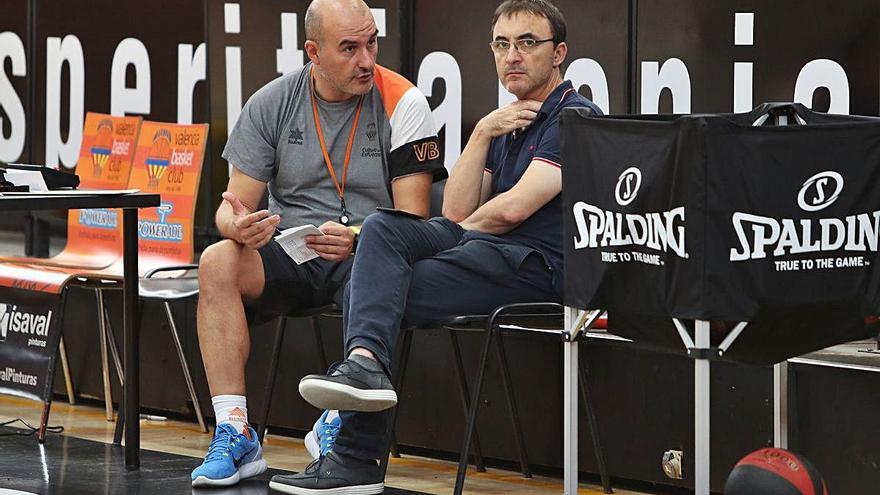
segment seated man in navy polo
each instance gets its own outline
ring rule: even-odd
[[[507,0],[495,10],[491,46],[500,80],[518,100],[487,115],[476,126],[446,185],[442,217],[425,220],[384,212],[369,216],[363,225],[344,304],[346,359],[329,376],[311,375],[302,379],[298,388],[307,402],[327,410],[310,436],[314,463],[294,476],[276,476],[270,486],[288,493],[381,493],[384,481],[376,460],[386,454],[388,411],[398,400],[389,378],[392,356],[401,327],[430,325],[460,314],[486,314],[502,304],[562,300],[562,230],[559,116],[563,107],[586,107],[598,113],[598,108],[562,79],[560,67],[567,55],[564,20],[558,9],[545,0]]]

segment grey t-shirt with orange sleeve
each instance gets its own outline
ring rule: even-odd
[[[232,166],[252,178],[268,183],[270,212],[281,216],[280,229],[307,224],[319,225],[329,220],[338,221],[341,211],[339,194],[326,165],[319,141],[312,105],[311,63],[302,68],[271,81],[253,95],[245,105],[230,135],[222,155]],[[428,172],[438,181],[446,177],[436,131],[427,101],[422,93],[401,75],[376,65],[374,86],[364,97],[352,147],[344,192],[346,210],[350,213],[350,224],[358,225],[379,206],[392,207],[391,181],[401,177]],[[341,102],[328,102],[316,98],[324,140],[337,178],[341,186],[344,173],[344,160],[359,97]]]

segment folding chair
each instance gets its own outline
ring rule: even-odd
[[[185,265],[162,267],[150,271],[139,282],[139,295],[141,302],[150,300],[162,303],[170,330],[182,369],[188,390],[199,425],[204,433],[208,432],[190,370],[169,302],[187,299],[198,295],[199,290],[197,273],[198,265],[190,264]],[[157,277],[158,274],[172,273],[181,272],[177,275],[172,277]]]
[[[401,330],[401,340],[398,346],[397,359],[395,359],[396,368],[393,372],[394,386],[398,396],[402,396],[412,343],[413,334],[422,329],[409,328]],[[458,339],[455,333],[449,332],[450,341],[460,399],[465,420],[467,420],[469,408],[469,391]],[[473,461],[477,472],[486,472],[479,438],[479,434],[475,427],[473,437]],[[392,413],[389,435],[391,457],[399,457],[395,433],[398,410],[396,406]],[[381,460],[383,473],[387,467],[388,458],[386,457]]]
[[[340,310],[334,303],[328,305],[291,312],[278,317],[269,368],[263,395],[264,399],[262,407],[257,418],[257,436],[262,444],[268,424],[268,419],[278,368],[279,359],[288,319],[293,318],[308,318],[311,329],[315,337],[319,360],[322,373],[328,369],[328,364],[319,321],[321,316],[342,318]]]
[[[256,429],[258,437],[262,442],[265,436],[274,388],[287,320],[293,318],[309,318],[310,328],[315,336],[319,359],[322,371],[327,370],[328,366],[320,325],[320,317],[342,318],[340,308],[333,304],[288,313],[279,317],[263,396],[265,397],[262,407],[256,419]],[[412,335],[417,329],[407,329],[402,332],[397,354],[396,369],[392,372],[395,389],[401,395],[412,341]],[[468,412],[468,391],[461,354],[456,335],[450,332],[450,340],[452,344],[455,368],[465,419]],[[474,461],[478,472],[485,472],[485,466],[482,457],[478,433],[474,433]],[[397,450],[393,426],[396,420],[397,408],[393,409],[390,425],[391,430],[389,433],[391,457],[399,457]],[[381,462],[383,473],[387,468],[388,458],[384,457]]]
[[[142,210],[139,219],[139,270],[148,280],[140,280],[139,292],[144,298],[163,301],[174,341],[197,417],[203,431],[207,432],[175,323],[170,311],[168,301],[192,296],[192,275],[174,279],[158,278],[156,274],[182,270],[185,276],[192,267],[193,253],[193,230],[195,205],[207,132],[207,124],[183,125],[143,122],[135,153],[135,157],[128,183],[129,188],[158,192],[162,195],[162,203],[159,207]],[[103,293],[107,290],[122,290],[122,258],[118,258],[107,267],[93,270],[64,267],[71,275],[70,283],[95,290],[99,311],[99,328],[102,334],[102,342],[110,341],[109,351],[113,358],[120,382],[124,376],[108,313],[103,302]],[[109,369],[106,359],[102,362],[105,385],[105,397],[109,397]],[[175,136],[186,133],[188,145],[177,145]],[[108,420],[112,420],[112,402],[108,414]],[[117,431],[121,432],[121,419],[117,425]]]
[[[504,305],[496,309],[489,315],[460,316],[452,319],[443,325],[450,333],[457,331],[473,331],[479,329],[485,332],[479,366],[469,406],[468,422],[461,450],[454,493],[460,495],[463,489],[467,465],[467,456],[475,428],[483,382],[487,366],[490,349],[494,339],[496,354],[499,362],[522,471],[525,477],[531,477],[522,429],[517,409],[504,346],[502,330],[509,333],[541,334],[558,337],[563,342],[570,341],[571,337],[565,330],[562,319],[564,307],[560,304],[547,302]],[[594,450],[603,487],[605,493],[613,493],[608,476],[598,434],[598,429],[587,381],[582,368],[578,368],[581,395],[584,402]]]
[[[119,117],[88,112],[84,123],[83,136],[76,172],[80,180],[80,189],[103,189],[116,190],[125,189],[129,183],[130,175],[142,121],[140,117]],[[117,218],[105,210],[71,210],[68,214],[67,245],[58,255],[48,258],[40,258],[21,256],[0,256],[0,263],[30,264],[93,270],[104,269],[122,259],[122,242],[120,230],[117,226]],[[110,235],[113,230],[116,235]]]

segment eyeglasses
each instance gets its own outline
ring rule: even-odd
[[[514,46],[519,53],[526,54],[532,52],[539,44],[547,42],[555,41],[553,38],[538,40],[527,38],[518,39],[511,43],[510,41],[504,40],[494,40],[489,43],[491,50],[497,55],[503,55],[507,53],[512,45]]]

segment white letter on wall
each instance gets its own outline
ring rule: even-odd
[[[241,86],[241,52],[239,46],[226,46],[225,51],[226,73],[226,95],[227,117],[227,136],[230,134],[240,114],[242,105]],[[240,9],[238,3],[225,3],[224,8],[224,17],[225,33],[230,34],[240,34]]]
[[[418,70],[417,86],[426,96],[431,97],[433,83],[438,78],[444,81],[446,89],[444,100],[432,112],[437,130],[445,126],[445,165],[448,170],[452,169],[461,152],[462,83],[460,69],[454,57],[444,52],[431,52],[424,58]]]
[[[579,90],[581,86],[586,85],[590,87],[592,96],[592,100],[606,115],[611,113],[607,80],[605,72],[599,63],[593,59],[585,58],[581,58],[573,61],[569,66],[565,74],[564,79],[571,81],[576,91]]]
[[[686,65],[679,58],[670,58],[659,68],[659,62],[653,61],[646,61],[642,63],[641,102],[643,114],[657,114],[659,110],[659,100],[661,92],[665,87],[671,90],[673,102],[673,114],[686,114],[690,112],[691,104],[691,89],[689,75]]]
[[[201,43],[193,55],[193,46],[189,44],[178,44],[178,77],[177,100],[177,122],[181,124],[191,124],[193,111],[193,94],[196,82],[206,80],[206,48],[205,43]]]
[[[0,161],[13,162],[19,160],[24,148],[26,133],[26,121],[24,109],[21,101],[4,70],[6,57],[11,60],[12,76],[26,77],[26,58],[24,45],[18,35],[12,32],[2,32],[0,36],[0,106],[5,112],[9,119],[10,134],[8,140],[2,135],[3,119],[0,117]]]
[[[111,115],[122,116],[133,113],[145,115],[150,113],[151,101],[151,79],[149,55],[145,46],[138,38],[126,38],[120,42],[114,53],[111,68]],[[134,66],[136,83],[134,88],[127,88],[126,83],[126,73],[129,65]]]
[[[82,45],[75,35],[66,35],[63,39],[52,37],[47,38],[46,69],[46,123],[45,156],[46,165],[57,168],[60,162],[65,168],[74,168],[78,160],[82,136],[82,129],[84,117],[84,88],[85,72]],[[62,141],[60,124],[61,86],[62,65],[68,63],[70,78],[69,132],[67,142]]]
[[[382,8],[370,8],[371,12],[374,18],[374,21],[377,27],[377,37],[386,37],[386,9]]]
[[[733,94],[733,111],[739,113],[751,111],[753,105],[753,62],[734,62],[734,69]],[[735,23],[734,44],[737,46],[752,46],[754,41],[754,13],[749,12],[745,13],[739,12],[735,14]]]
[[[842,66],[833,60],[823,59],[809,61],[801,70],[796,81],[794,93],[794,101],[803,104],[808,107],[812,107],[813,94],[817,88],[824,87],[828,89],[830,94],[830,106],[827,113],[849,115],[850,93],[847,75]]]
[[[303,66],[303,52],[298,48],[297,33],[297,27],[298,17],[296,13],[291,13],[283,12],[281,15],[281,48],[276,51],[276,69],[279,74],[286,74]]]
[[[516,96],[509,92],[503,85],[499,79],[498,81],[498,106],[499,108],[505,105],[513,102],[517,100]]]

